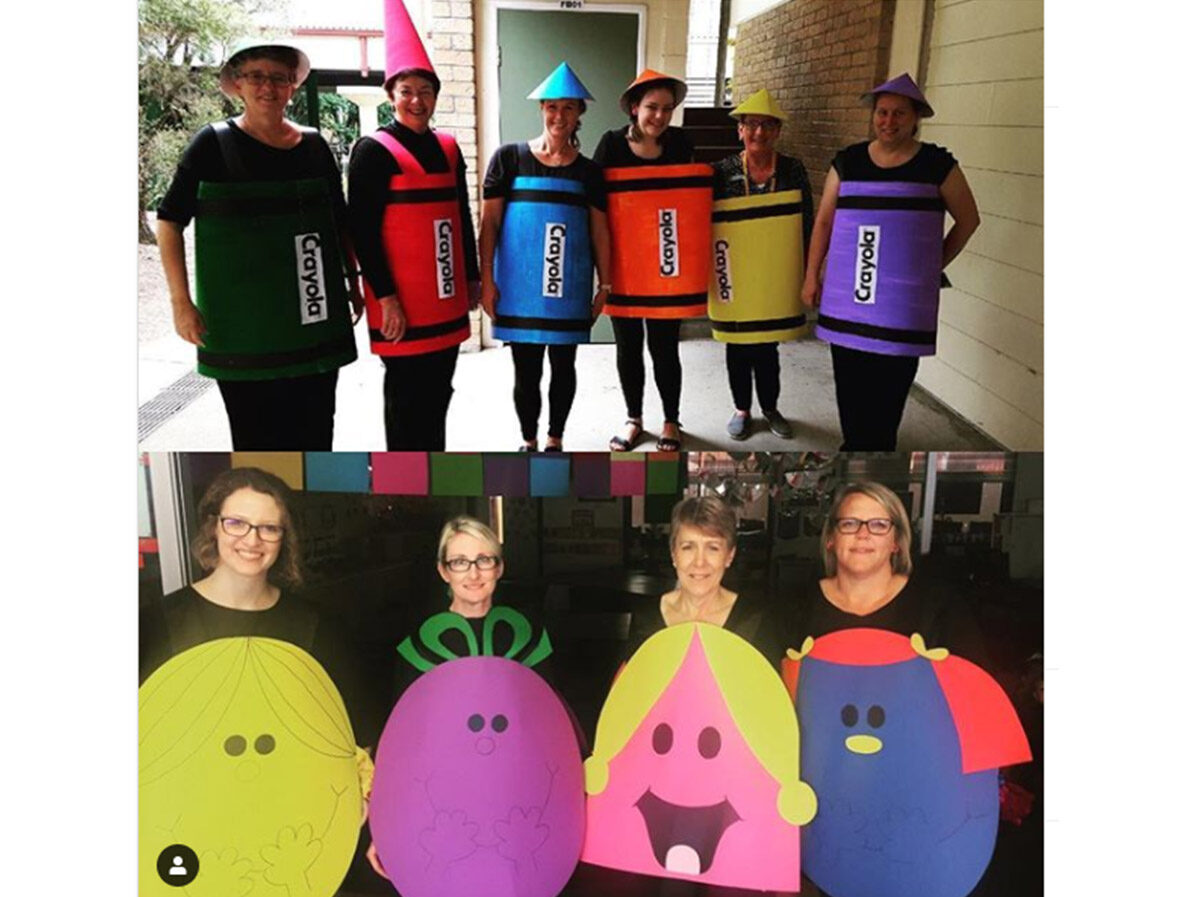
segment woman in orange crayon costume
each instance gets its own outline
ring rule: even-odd
[[[762,595],[743,590],[734,591],[722,583],[736,556],[737,519],[733,510],[717,496],[687,497],[676,505],[672,513],[669,541],[672,560],[678,580],[678,588],[665,593],[656,601],[635,608],[631,618],[628,655],[632,654],[645,640],[663,628],[680,623],[705,622],[730,630],[753,644],[776,669],[785,647],[778,640],[778,629]]]
[[[628,418],[622,430],[609,441],[611,451],[630,451],[643,437],[643,398],[645,379],[643,341],[649,346],[655,380],[663,407],[664,420],[657,446],[658,451],[678,451],[680,447],[679,411],[682,377],[679,349],[680,320],[612,317],[617,353],[617,366]],[[680,164],[693,162],[694,149],[684,130],[669,125],[675,109],[684,99],[688,89],[684,81],[646,69],[633,81],[620,98],[621,109],[631,118],[629,126],[608,131],[601,138],[593,155],[594,161],[603,168]]]

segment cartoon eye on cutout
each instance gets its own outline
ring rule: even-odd
[[[874,728],[879,728],[885,723],[885,709],[878,705],[873,705],[868,709],[867,716],[867,720],[870,726]]]
[[[246,749],[246,739],[240,735],[232,735],[227,738],[223,745],[225,752],[231,756],[240,756]]]
[[[702,757],[706,759],[711,759],[719,753],[721,746],[721,737],[719,731],[715,728],[711,726],[703,728],[698,737],[698,750]]]
[[[276,743],[272,735],[264,733],[256,738],[254,745],[256,752],[263,755],[271,753],[275,749]]]
[[[859,715],[856,707],[851,704],[846,704],[841,711],[841,718],[844,725],[848,727],[852,727],[857,724]]]
[[[491,725],[493,730],[498,733],[504,732],[507,728],[509,723],[507,717],[501,713],[492,718]]]
[[[485,722],[484,717],[480,714],[476,713],[471,715],[468,719],[467,724],[469,729],[473,732],[480,732],[484,728]]]
[[[660,723],[654,730],[652,736],[652,745],[656,753],[663,755],[670,751],[673,744],[673,732],[669,724],[665,723]]]

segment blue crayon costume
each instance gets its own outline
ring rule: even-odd
[[[601,168],[581,154],[565,166],[548,166],[539,160],[526,141],[500,146],[490,161],[484,183],[484,200],[503,199],[504,208],[494,256],[494,277],[499,294],[493,322],[495,336],[512,344],[515,374],[514,399],[525,443],[535,443],[541,403],[540,384],[543,357],[549,345],[551,367],[549,436],[560,440],[575,392],[574,346],[589,342],[592,323],[593,259],[590,222],[591,210],[606,210],[606,195]],[[592,98],[565,62],[528,96],[536,100],[586,100]]]

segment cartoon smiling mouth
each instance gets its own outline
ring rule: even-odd
[[[699,807],[688,807],[669,803],[656,796],[648,789],[635,805],[643,816],[656,859],[667,871],[693,875],[703,874],[711,867],[716,849],[727,828],[741,819],[727,799],[715,805]]]

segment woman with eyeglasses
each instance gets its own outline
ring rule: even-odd
[[[205,575],[191,584],[169,594],[142,612],[140,623],[140,677],[142,681],[168,658],[204,642],[227,637],[260,636],[287,641],[302,648],[323,664],[351,706],[361,694],[356,665],[347,662],[341,632],[313,606],[292,593],[303,583],[300,543],[290,505],[291,490],[278,476],[254,467],[237,467],[219,474],[204,493],[197,508],[197,527],[191,543],[192,555]],[[362,720],[355,719],[357,732]]]
[[[220,69],[220,90],[243,107],[241,114],[203,127],[184,151],[171,184],[158,209],[157,236],[178,336],[197,347],[199,373],[217,380],[228,417],[234,450],[330,450],[332,445],[338,369],[357,358],[352,328],[362,310],[348,233],[340,170],[327,143],[315,129],[301,127],[286,117],[286,108],[310,70],[308,56],[294,46],[258,42],[235,51]],[[185,257],[183,231],[195,219],[195,302],[192,295]]]
[[[866,481],[845,484],[836,492],[821,537],[824,554],[824,577],[811,583],[802,595],[798,626],[789,627],[789,647],[799,648],[806,636],[816,638],[838,630],[862,627],[889,630],[907,636],[920,632],[930,647],[943,647],[986,667],[987,653],[979,627],[962,592],[915,571],[911,553],[913,533],[908,515],[897,493],[878,483]]]

